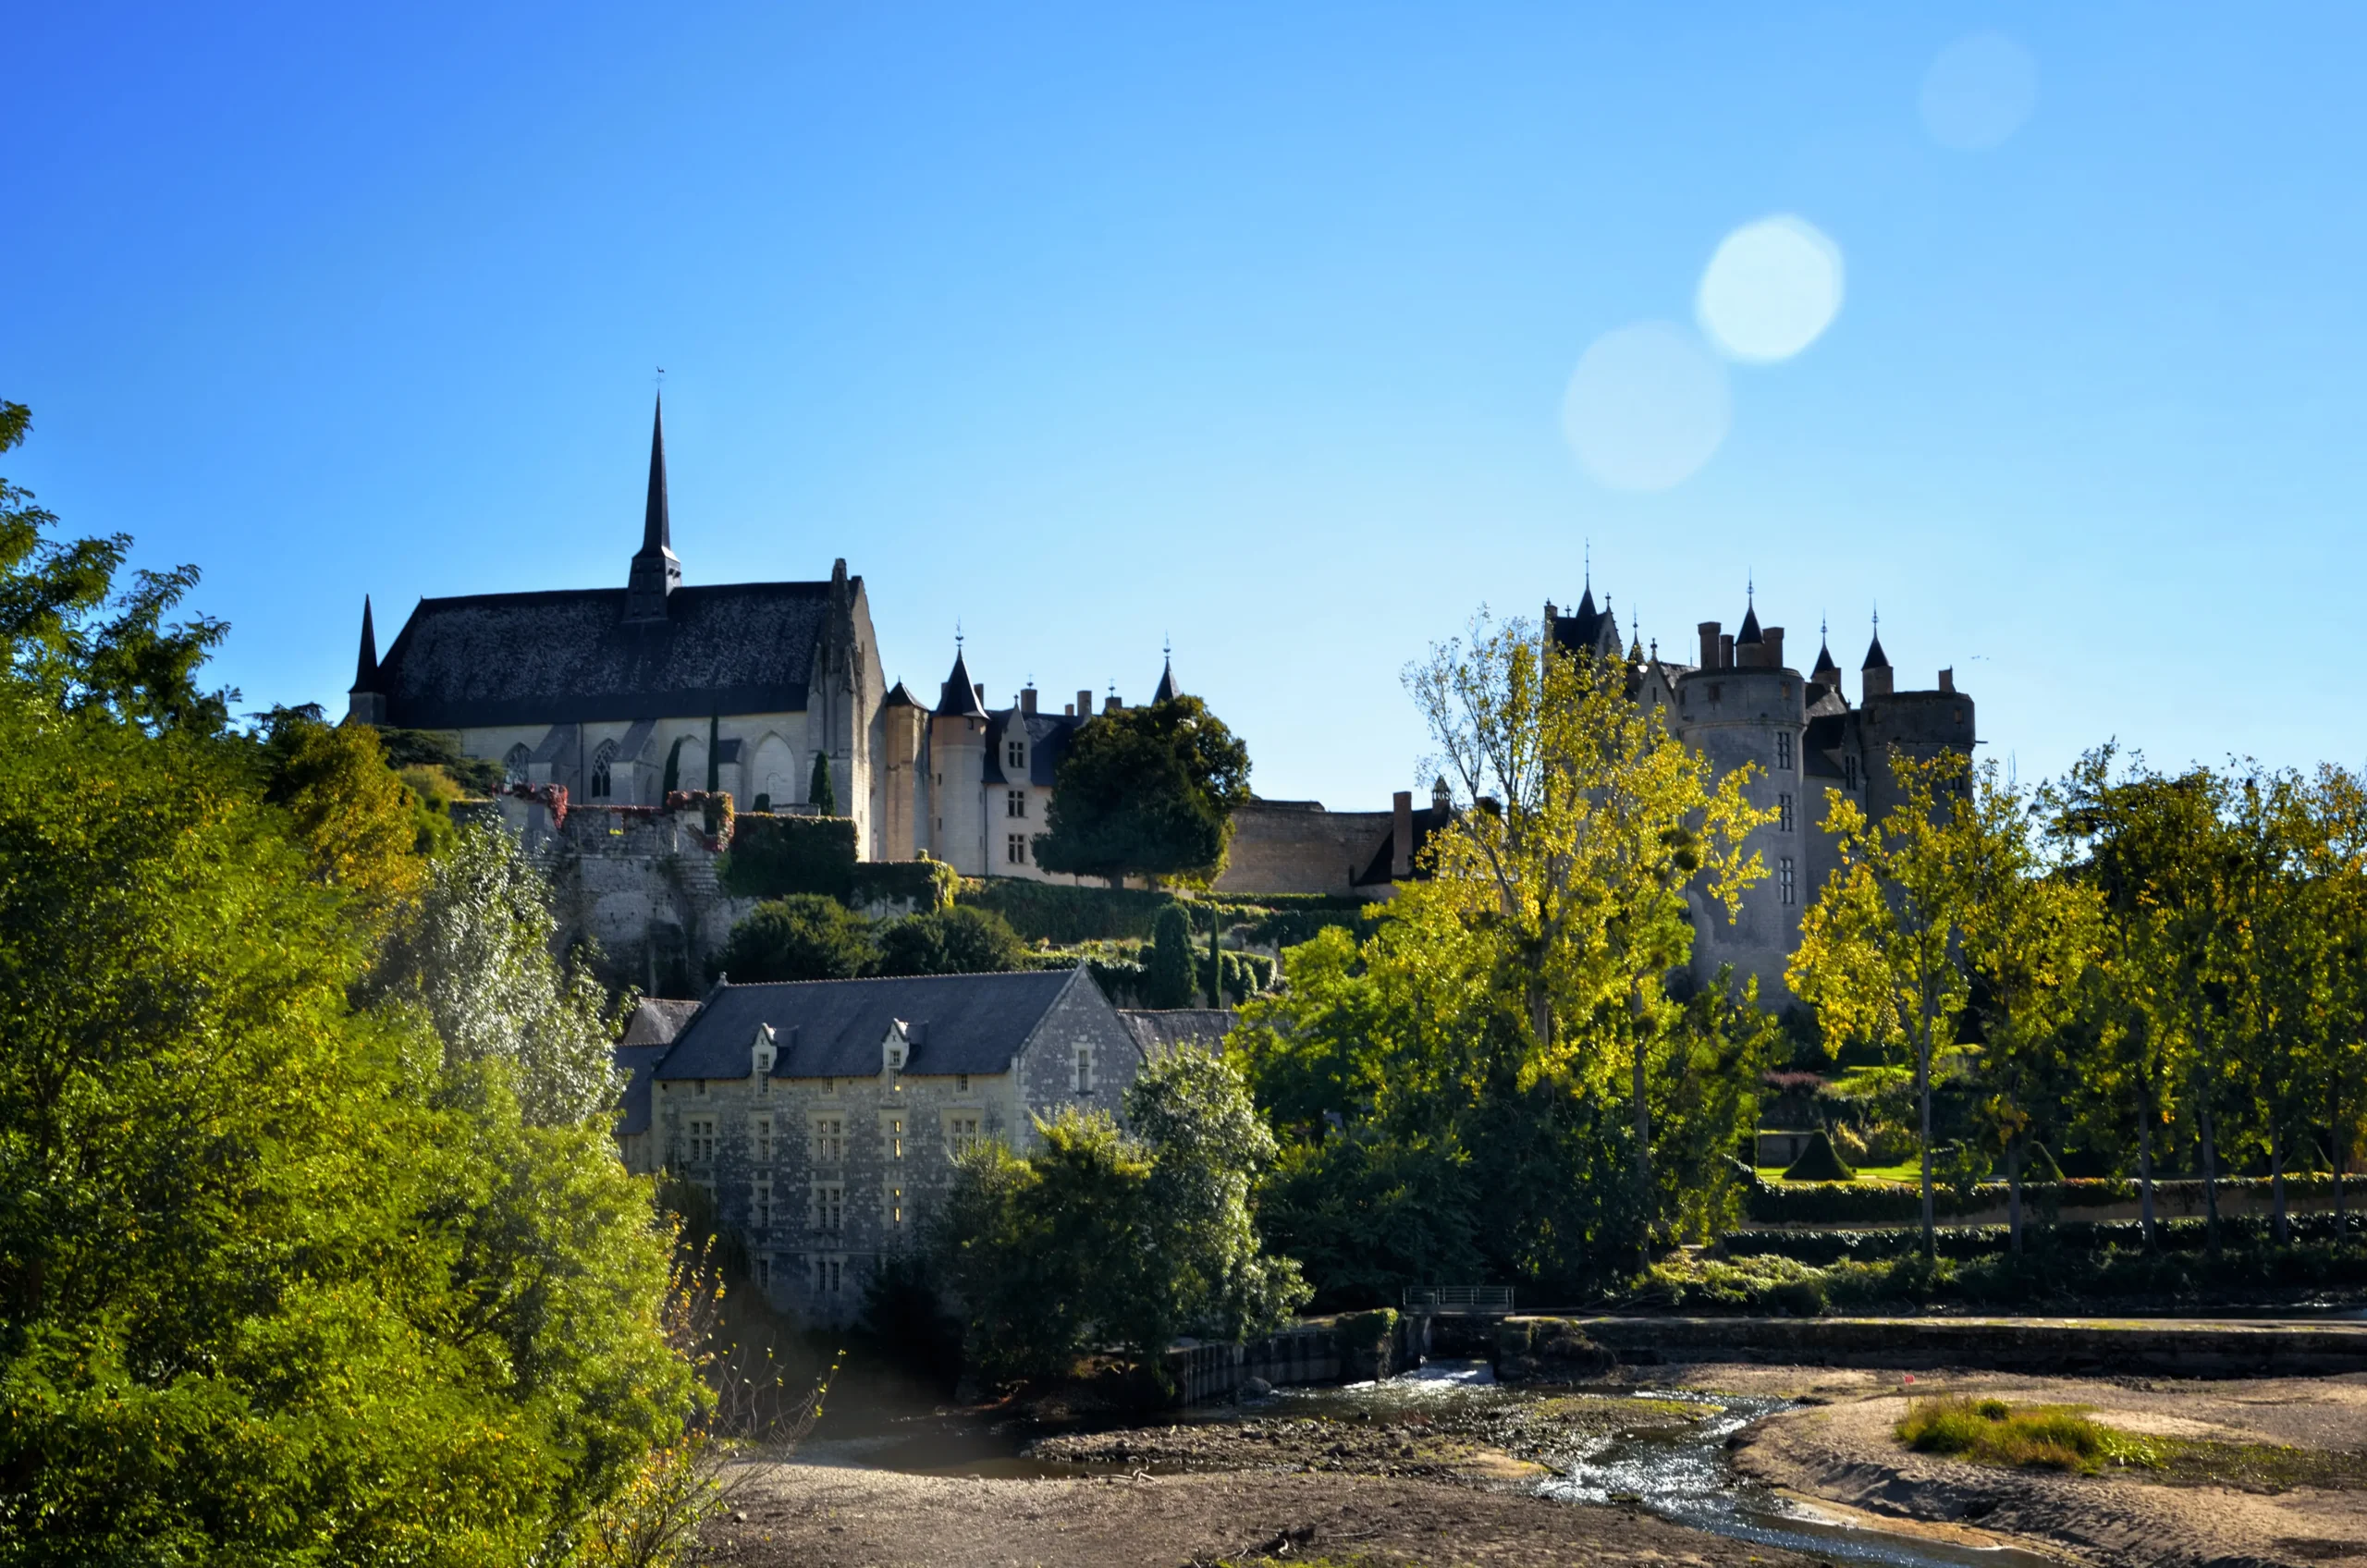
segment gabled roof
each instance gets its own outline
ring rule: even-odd
[[[987,717],[967,669],[964,654],[957,646],[957,655],[950,673],[941,687],[940,700],[933,714],[939,717],[970,717],[983,719]]]
[[[908,1074],[998,1073],[1009,1071],[1017,1053],[1070,985],[1093,988],[1089,974],[1071,970],[748,985],[718,985],[655,1073],[659,1080],[745,1079],[751,1071],[750,1047],[760,1023],[775,1029],[775,1076],[786,1078],[874,1077],[881,1072],[881,1045],[890,1028],[901,1021],[913,1037],[905,1070]]]
[[[664,621],[627,624],[625,589],[592,589],[423,599],[379,666],[377,689],[387,696],[387,723],[402,727],[447,729],[803,710],[828,615],[829,582],[680,586],[668,596]]]
[[[902,681],[898,680],[889,690],[883,701],[883,707],[917,707],[921,704]]]
[[[1058,766],[1078,727],[1087,721],[1084,717],[1041,713],[1028,715],[1013,707],[989,716],[997,742],[988,748],[982,782],[993,786],[1019,782],[1049,789],[1055,784]],[[1003,741],[1015,730],[1028,741],[1025,779],[1012,780],[1005,770]]]

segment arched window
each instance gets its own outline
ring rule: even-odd
[[[531,752],[526,745],[521,743],[510,748],[505,756],[504,765],[508,782],[514,784],[527,783]]]
[[[612,766],[618,749],[613,740],[602,742],[594,753],[588,783],[588,797],[596,800],[607,800],[612,796]]]

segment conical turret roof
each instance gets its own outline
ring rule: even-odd
[[[1889,668],[1890,664],[1880,642],[1877,626],[1860,669]]]
[[[1162,673],[1154,692],[1152,701],[1154,704],[1172,700],[1181,693],[1173,679],[1171,668],[1171,656],[1164,664]]]
[[[937,717],[968,717],[983,719],[988,717],[978,699],[975,685],[971,679],[963,651],[957,645],[957,655],[951,670],[941,689],[940,701],[934,712]]]
[[[1828,677],[1837,677],[1840,671],[1829,650],[1829,640],[1821,626],[1820,652],[1811,673],[1814,678],[1822,680]]]
[[[1755,611],[1755,605],[1747,606],[1746,616],[1735,637],[1736,646],[1761,643],[1763,639],[1761,629]]]
[[[376,690],[378,664],[370,599],[366,594],[360,641],[356,679],[349,693],[374,693]]]

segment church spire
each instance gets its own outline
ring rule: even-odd
[[[654,420],[643,546],[632,557],[627,594],[626,620],[631,621],[663,621],[667,617],[667,597],[681,583],[681,563],[670,549],[670,522],[660,397]]]
[[[1164,661],[1162,673],[1152,698],[1154,704],[1172,700],[1181,693],[1173,679],[1171,666],[1171,646],[1163,649]]]
[[[366,594],[361,632],[356,678],[349,694],[375,692],[378,665],[370,597]]]

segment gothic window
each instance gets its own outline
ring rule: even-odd
[[[607,800],[612,796],[612,766],[618,749],[614,741],[603,741],[595,753],[592,760],[588,789],[589,797],[595,800]]]
[[[1778,858],[1778,881],[1781,902],[1786,906],[1794,905],[1797,900],[1795,861],[1791,856]]]
[[[1780,770],[1790,770],[1792,764],[1793,736],[1787,731],[1779,731],[1775,737],[1776,766]]]
[[[528,747],[521,743],[510,748],[504,758],[505,776],[508,782],[514,785],[521,785],[527,782],[531,753]]]
[[[1023,864],[1026,863],[1026,839],[1024,834],[1010,834],[1007,839],[1007,860],[1009,864]]]
[[[1787,833],[1795,831],[1795,796],[1789,793],[1779,794],[1779,830]]]
[[[1024,818],[1026,815],[1026,792],[1023,790],[1012,790],[1007,791],[1006,802],[1006,815],[1012,818]]]

